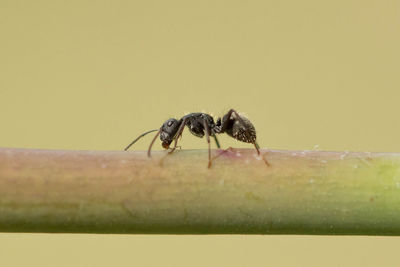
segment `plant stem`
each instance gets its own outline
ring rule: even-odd
[[[270,163],[269,167],[256,155],[254,150],[238,149],[226,152],[214,160],[211,168],[207,169],[208,157],[207,150],[180,150],[165,158],[160,166],[160,160],[166,152],[155,152],[150,160],[144,152],[61,151],[1,148],[0,153],[0,232],[44,232],[174,234],[287,234],[400,235],[400,153],[365,153],[302,151],[281,151],[261,150]],[[214,155],[222,151],[212,150]]]

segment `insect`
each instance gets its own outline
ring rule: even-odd
[[[205,113],[191,113],[184,116],[179,120],[171,118],[164,122],[160,128],[148,131],[140,135],[127,146],[124,150],[127,150],[142,137],[152,132],[158,132],[150,144],[148,150],[148,157],[151,157],[151,148],[159,135],[163,148],[168,149],[173,141],[174,145],[168,153],[168,155],[174,152],[177,147],[178,140],[186,126],[188,127],[190,132],[194,135],[201,138],[205,136],[208,144],[208,168],[210,168],[212,164],[211,150],[210,145],[210,136],[213,137],[218,148],[221,147],[216,135],[219,134],[226,133],[237,140],[248,143],[253,143],[258,155],[260,155],[259,146],[256,140],[256,133],[255,128],[249,119],[248,119],[233,109],[231,109],[221,118],[219,117],[215,123],[213,117]],[[264,158],[264,161],[268,166],[269,164]]]

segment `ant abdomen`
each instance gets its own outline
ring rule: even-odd
[[[248,143],[255,143],[256,141],[256,131],[254,126],[246,117],[242,116],[241,115],[241,120],[235,119],[233,123],[232,127],[230,131],[227,131],[227,134],[240,141]]]
[[[223,133],[225,132],[230,136],[236,139],[236,140],[248,143],[256,143],[256,131],[254,125],[250,121],[250,120],[241,114],[239,114],[233,110],[230,110],[227,114],[223,116],[222,120],[218,118],[215,130],[219,133]]]

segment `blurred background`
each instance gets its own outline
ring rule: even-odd
[[[400,2],[376,0],[302,1],[175,1],[16,1],[0,0],[0,147],[89,150],[121,150],[138,135],[147,130],[157,128],[169,117],[179,118],[187,112],[206,111],[220,117],[232,107],[245,113],[257,127],[259,144],[270,149],[376,151],[400,152],[400,127],[398,123],[400,88]],[[0,234],[0,257],[2,266],[133,266],[262,266],[397,266],[397,249],[400,245],[400,239],[394,237],[251,236],[175,236],[44,234]],[[180,144],[185,148],[206,149],[206,141],[185,133]],[[220,140],[223,147],[250,147],[223,135]],[[148,148],[151,137],[146,136],[133,149],[143,150]],[[162,149],[158,141],[154,149]]]

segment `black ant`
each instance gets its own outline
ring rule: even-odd
[[[128,150],[132,145],[142,137],[152,132],[158,131],[149,146],[148,151],[148,157],[151,157],[151,148],[159,134],[164,149],[169,149],[171,143],[174,141],[174,146],[167,154],[171,154],[177,147],[178,138],[181,136],[185,126],[187,126],[192,134],[201,138],[205,135],[207,140],[208,145],[209,159],[208,168],[210,168],[212,162],[210,144],[210,137],[211,135],[214,139],[218,148],[220,147],[216,134],[226,133],[230,136],[240,141],[253,144],[259,156],[260,156],[259,146],[256,141],[256,133],[255,128],[251,122],[245,117],[239,114],[233,109],[232,109],[220,119],[220,116],[215,124],[213,117],[205,113],[192,113],[184,116],[179,120],[172,118],[164,122],[160,129],[151,130],[142,134],[129,144],[124,150]],[[265,163],[268,165],[270,164],[264,159]]]

